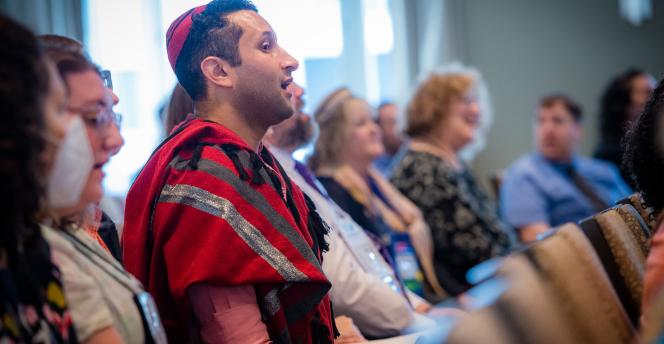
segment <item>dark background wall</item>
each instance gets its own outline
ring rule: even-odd
[[[589,155],[596,145],[598,101],[603,88],[613,75],[631,66],[640,67],[652,73],[658,80],[664,77],[664,2],[653,1],[654,17],[637,28],[620,17],[618,1],[594,0],[575,1],[571,0],[544,1],[522,0],[476,0],[470,1],[456,0],[453,7],[459,19],[455,29],[461,36],[463,60],[483,73],[491,92],[494,108],[494,122],[489,134],[485,150],[475,159],[474,166],[479,178],[485,179],[490,172],[505,167],[519,156],[532,149],[531,117],[538,98],[546,92],[563,91],[577,99],[584,106],[586,137],[582,151]]]

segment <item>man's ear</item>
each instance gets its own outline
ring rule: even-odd
[[[229,88],[233,86],[233,79],[234,71],[228,62],[218,57],[212,56],[208,56],[201,62],[200,67],[205,78],[210,82],[218,86]]]
[[[575,125],[576,134],[575,134],[577,142],[577,144],[580,144],[582,142],[585,135],[585,131],[583,125],[579,122],[578,121]]]

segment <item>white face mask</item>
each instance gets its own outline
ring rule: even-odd
[[[69,123],[66,131],[65,136],[59,144],[55,156],[53,165],[48,178],[47,190],[47,198],[48,204],[51,209],[60,209],[74,206],[80,201],[81,195],[94,165],[94,158],[92,148],[88,138],[84,122],[80,117],[76,116]]]

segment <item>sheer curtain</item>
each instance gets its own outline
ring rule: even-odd
[[[37,34],[43,34],[50,33],[62,35],[78,39],[83,41],[83,10],[81,0],[0,0],[0,11],[19,21],[33,30]]]
[[[468,54],[464,29],[465,21],[464,0],[390,0],[390,10],[393,16],[394,44],[392,77],[394,81],[391,92],[398,95],[397,100],[401,109],[405,110],[408,101],[418,84],[432,72],[442,73],[460,71],[472,73],[477,81],[477,90],[482,114],[477,134],[473,142],[464,148],[461,157],[470,162],[484,147],[487,133],[493,120],[493,111],[489,91],[479,72],[462,64],[468,59]],[[402,111],[401,125],[403,128],[404,116]]]
[[[390,10],[393,16],[394,37],[394,52],[392,58],[396,67],[394,71],[395,88],[393,92],[402,96],[406,100],[410,94],[412,88],[422,76],[437,67],[466,59],[466,48],[464,44],[463,19],[463,6],[459,6],[459,2],[455,0],[389,0]]]

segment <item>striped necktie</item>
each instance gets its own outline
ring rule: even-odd
[[[603,200],[596,191],[594,187],[580,174],[577,171],[572,165],[567,171],[568,176],[572,182],[590,202],[593,207],[595,211],[601,211],[606,209],[610,207],[610,204]]]

